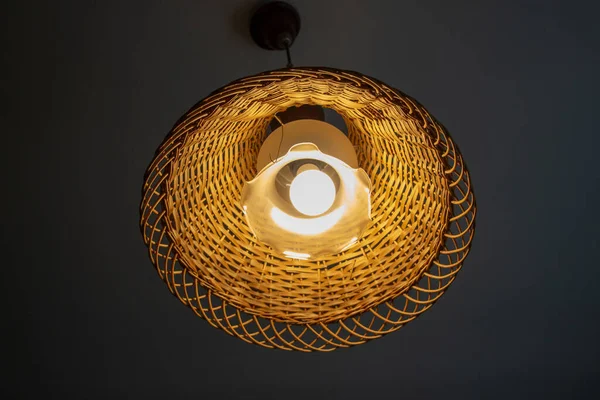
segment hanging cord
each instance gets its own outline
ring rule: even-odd
[[[285,47],[287,58],[287,68],[292,68],[293,66],[292,59],[291,61],[290,46],[289,41],[286,41],[285,43]]]

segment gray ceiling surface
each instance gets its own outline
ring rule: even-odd
[[[597,161],[600,52],[597,2],[557,1],[422,1],[294,0],[303,20],[302,30],[291,52],[297,66],[327,66],[358,71],[379,79],[416,98],[449,129],[469,164],[479,207],[475,242],[464,268],[446,295],[430,310],[399,331],[367,344],[326,354],[303,354],[264,349],[245,343],[209,326],[171,295],[154,270],[138,229],[138,210],[143,174],[157,147],[179,116],[211,91],[239,77],[285,66],[284,54],[261,50],[248,39],[248,15],[258,2],[241,0],[17,2],[3,6],[2,86],[3,166],[3,266],[7,316],[4,324],[5,368],[1,390],[12,398],[104,399],[109,398],[205,398],[310,399],[432,398],[469,399],[599,398],[599,271],[600,175]]]

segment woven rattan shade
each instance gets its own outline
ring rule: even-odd
[[[452,282],[468,252],[474,231],[475,205],[468,175],[458,150],[444,129],[415,100],[373,79],[357,73],[319,68],[293,68],[265,73],[238,80],[215,92],[192,108],[176,125],[160,147],[146,174],[141,207],[141,227],[151,258],[163,280],[178,298],[210,323],[248,342],[276,348],[303,350],[327,350],[358,344],[397,329],[431,306]],[[343,253],[310,260],[293,260],[276,253],[256,239],[245,221],[240,202],[242,186],[256,175],[256,159],[269,123],[276,113],[301,104],[314,104],[333,109],[344,117],[359,163],[372,180],[372,222],[361,239]]]

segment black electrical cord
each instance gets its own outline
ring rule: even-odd
[[[287,68],[292,68],[293,66],[292,59],[291,61],[290,47],[287,41],[286,40],[285,47],[287,58]]]

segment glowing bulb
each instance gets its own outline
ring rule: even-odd
[[[331,178],[326,174],[322,172],[313,164],[305,164],[299,168],[299,172],[296,177],[292,180],[289,193],[291,202],[296,209],[303,214],[310,216],[316,216],[322,214],[331,208],[335,200],[336,194],[335,186]]]
[[[331,255],[345,250],[361,237],[370,220],[371,209],[370,194],[371,182],[365,171],[351,166],[343,160],[322,152],[314,143],[302,141],[298,139],[291,146],[285,155],[262,166],[254,179],[246,183],[243,189],[240,203],[248,224],[256,238],[272,248],[283,256],[293,259],[309,260],[325,255]],[[272,154],[276,154],[279,144],[276,143]],[[347,139],[340,131],[341,139]]]

